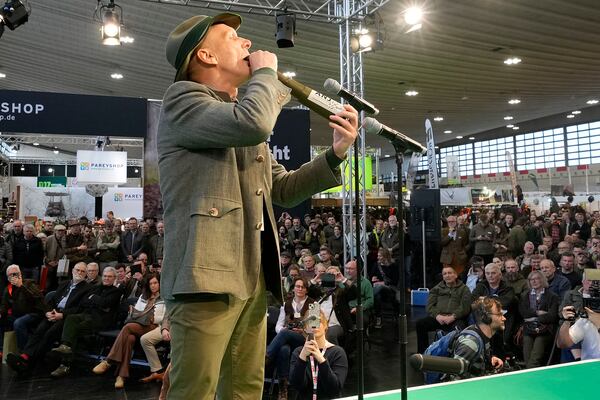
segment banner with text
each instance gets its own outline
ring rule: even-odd
[[[143,202],[144,197],[143,192],[143,188],[109,188],[107,192],[103,195],[102,202],[102,215],[106,215],[107,211],[113,211],[116,218],[127,219],[131,217],[141,218],[143,211]]]
[[[78,183],[122,184],[127,182],[127,152],[101,151],[97,151],[77,150],[77,177]]]

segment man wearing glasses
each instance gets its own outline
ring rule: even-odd
[[[15,334],[18,348],[21,349],[25,347],[29,333],[42,320],[44,309],[43,296],[36,284],[29,280],[24,281],[20,269],[18,265],[13,264],[8,267],[6,271],[8,286],[4,289],[0,305],[0,346],[3,342],[4,332],[12,330]]]
[[[62,283],[50,298],[47,304],[45,317],[39,324],[23,349],[21,354],[11,353],[7,354],[7,364],[14,370],[19,373],[24,373],[30,370],[37,360],[39,360],[49,349],[50,345],[56,341],[60,340],[65,319],[69,315],[77,312],[81,302],[86,296],[92,286],[85,281],[86,275],[86,263],[80,262],[74,266],[72,273],[72,279]]]

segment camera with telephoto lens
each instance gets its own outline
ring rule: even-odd
[[[583,309],[580,311],[576,311],[575,318],[588,318],[588,314],[585,308],[589,309],[596,313],[600,313],[600,270],[596,269],[585,269],[583,279],[591,282],[590,287],[588,293],[589,297],[583,297]]]
[[[8,27],[10,30],[14,30],[21,25],[28,21],[29,13],[22,0],[7,0],[4,5],[0,9],[0,38],[4,32],[4,26]]]
[[[336,284],[335,279],[335,275],[330,273],[326,273],[321,276],[321,287],[326,288],[335,288]]]

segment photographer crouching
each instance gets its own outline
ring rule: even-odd
[[[576,344],[581,344],[581,360],[600,359],[600,270],[594,269],[584,269],[584,281],[590,281],[589,297],[583,297],[584,311],[578,311],[576,307],[571,305],[562,308],[561,315],[563,322],[560,328],[559,335],[557,341],[557,346],[562,349],[569,348]]]

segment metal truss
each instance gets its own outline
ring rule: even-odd
[[[42,145],[90,145],[95,146],[97,142],[97,137],[93,136],[78,136],[56,135],[16,134],[10,134],[4,133],[0,136],[0,140],[8,144],[25,144],[32,145],[35,143]],[[140,147],[144,145],[144,139],[111,137],[110,136],[111,146],[130,147]]]
[[[76,165],[77,161],[76,159],[64,159],[36,158],[17,158],[7,157],[3,155],[2,157],[7,163],[14,164],[29,164],[52,165]],[[127,159],[127,166],[134,167],[143,167],[143,159]]]
[[[324,23],[341,23],[347,19],[358,21],[364,18],[368,15],[376,11],[391,0],[352,0],[353,8],[347,13],[338,13],[338,4],[345,2],[340,0],[140,0],[142,1],[212,9],[220,11],[236,12],[259,15],[273,16],[278,12],[286,11],[294,14],[299,18]]]
[[[356,234],[360,235],[360,243],[359,256],[362,261],[361,265],[365,265],[367,258],[366,207],[365,180],[365,157],[366,153],[364,129],[360,128],[357,140],[358,158],[358,169],[359,173],[358,180],[359,231],[354,218],[356,203],[356,193],[355,170],[354,148],[351,148],[344,164],[344,169],[350,172],[342,174],[342,205],[344,244],[345,248],[344,255],[344,262],[348,262],[348,257],[352,258],[357,257],[356,240]],[[347,17],[339,26],[340,54],[340,81],[341,85],[362,97],[364,91],[362,54],[351,52],[350,40],[354,29],[361,29],[361,23],[354,22]],[[364,16],[365,10],[360,1],[350,0],[338,1],[337,13],[342,16],[360,15]],[[366,274],[365,267],[362,274]]]

